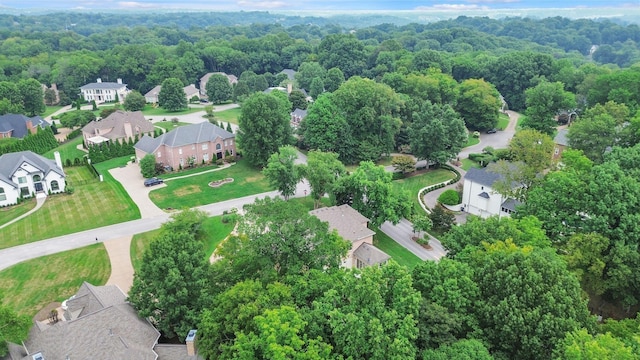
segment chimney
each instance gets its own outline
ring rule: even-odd
[[[134,137],[132,125],[130,122],[126,122],[122,125],[124,126],[125,138],[127,139],[132,138]]]
[[[31,133],[36,133],[33,128],[33,124],[32,119],[27,119],[25,123],[27,130]]]
[[[195,356],[196,354],[196,350],[195,341],[197,330],[190,330],[185,340],[185,341],[187,348],[187,355],[190,356]]]
[[[287,86],[287,94],[291,94],[292,90],[292,83],[288,83]]]
[[[57,165],[62,171],[63,168],[60,154],[57,150],[55,153],[54,151],[54,158]]]
[[[97,83],[102,83],[102,79],[101,78],[97,78]]]
[[[117,82],[118,84],[122,84],[122,79],[121,78],[117,78]]]

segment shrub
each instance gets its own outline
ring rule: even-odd
[[[480,132],[476,131],[474,131],[472,135],[472,137],[477,138],[481,137],[480,136]]]
[[[232,163],[236,161],[236,157],[232,155],[227,155],[229,156],[225,156],[224,161],[229,162],[227,163]]]
[[[438,197],[438,201],[443,204],[448,205],[456,205],[460,203],[460,197],[458,192],[452,189],[449,189],[445,191]]]
[[[216,165],[223,165],[224,163],[224,159],[217,159],[216,161]]]
[[[67,184],[66,189],[65,187],[65,192],[68,194],[73,194],[74,192],[74,188],[71,186]]]

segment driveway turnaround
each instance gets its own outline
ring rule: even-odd
[[[413,230],[413,224],[406,219],[402,219],[398,224],[394,225],[387,221],[380,226],[380,230],[386,234],[402,246],[423,260],[437,261],[446,255],[446,251],[442,246],[439,240],[427,234],[430,238],[429,244],[433,249],[428,250],[423,247],[411,239],[414,235]]]
[[[166,214],[163,210],[157,207],[149,198],[149,192],[155,188],[167,186],[163,184],[152,187],[144,187],[144,179],[141,174],[139,166],[134,163],[130,163],[126,166],[108,170],[112,176],[122,185],[129,196],[138,207],[140,211],[142,219],[150,218]]]

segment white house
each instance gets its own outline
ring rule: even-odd
[[[116,93],[117,95],[118,101],[122,102],[126,96],[130,91],[127,87],[127,84],[122,84],[122,79],[118,78],[116,82],[103,82],[99,77],[96,82],[84,85],[80,89],[84,100],[88,102],[93,101],[97,103],[110,102],[116,101]]]
[[[16,204],[21,196],[26,197],[38,194],[60,193],[64,191],[66,186],[65,178],[59,152],[55,153],[55,161],[43,157],[30,151],[21,151],[23,152],[8,153],[0,156],[0,206],[6,206]]]
[[[145,99],[147,103],[158,103],[158,97],[161,90],[161,85],[157,85],[152,89],[144,95]],[[196,88],[194,84],[187,85],[183,88],[188,103],[195,96],[200,97],[200,91]]]
[[[462,204],[466,212],[485,218],[496,215],[501,216],[508,216],[515,211],[515,207],[521,203],[516,200],[511,198],[507,198],[496,192],[492,187],[494,183],[501,179],[501,175],[489,171],[485,168],[471,168],[466,174],[464,179]]]

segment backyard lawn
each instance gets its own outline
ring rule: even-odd
[[[235,108],[218,112],[217,111],[216,113],[214,109],[214,117],[218,122],[222,121],[226,123],[230,122],[230,123],[238,125],[239,124],[238,119],[241,113],[241,109],[239,108]]]
[[[82,282],[86,281],[94,285],[104,285],[109,278],[111,271],[110,262],[104,244],[95,244],[90,246],[42,257],[17,264],[0,272],[0,289],[3,289],[3,303],[9,306],[18,312],[33,317],[37,312],[48,304],[55,301],[61,302],[76,293]]]
[[[151,200],[162,209],[171,208],[178,209],[188,207],[193,207],[242,197],[274,190],[269,184],[261,172],[251,167],[246,161],[242,160],[236,164],[226,169],[185,178],[166,181],[166,187],[151,191],[149,195]],[[233,177],[234,181],[215,188],[208,185],[212,181],[225,179]]]
[[[11,220],[16,218],[32,209],[36,206],[36,199],[28,199],[20,204],[12,206],[0,208],[0,225],[4,224]]]
[[[480,141],[480,139],[472,136],[472,133],[470,133],[468,137],[467,143],[463,146],[466,147],[467,147],[475,145],[479,143]]]
[[[166,110],[161,107],[157,107],[155,108],[148,103],[142,111],[142,112],[146,117],[153,116],[158,116],[167,117],[167,120],[170,120],[172,116],[189,114],[197,112],[204,112],[204,107],[195,107],[189,106],[189,108],[180,111],[170,112]]]
[[[203,223],[202,228],[204,232],[205,246],[205,252],[208,259],[216,248],[231,232],[236,224],[221,222],[222,216],[215,216],[206,219]],[[157,229],[148,232],[137,234],[133,236],[130,249],[131,259],[135,272],[141,267],[143,252],[148,249],[150,244],[160,233],[162,229]]]
[[[497,129],[504,130],[508,126],[509,122],[510,119],[508,115],[501,113],[500,112],[498,123],[496,127]]]
[[[394,180],[392,184],[395,191],[399,191],[403,190],[408,191],[411,197],[411,201],[419,208],[419,204],[417,196],[419,190],[425,187],[455,178],[455,174],[453,172],[443,169],[435,169],[433,170],[429,170],[421,174],[398,180]]]
[[[476,167],[474,168],[478,168],[481,166],[476,162],[474,161],[467,158],[468,159],[463,159],[461,160],[462,164],[461,168],[466,171],[467,171],[471,168]]]
[[[82,144],[83,140],[83,136],[79,136],[43,154],[43,156],[50,159],[54,159],[54,152],[59,150],[64,168],[67,159],[69,159],[73,162],[75,158],[83,159],[81,158],[88,154],[81,150],[77,150],[77,145]]]
[[[389,255],[395,261],[399,264],[406,266],[411,269],[421,262],[423,261],[418,257],[392,239],[378,228],[373,229],[376,233],[373,241],[374,245]]]
[[[61,194],[49,196],[43,206],[38,211],[27,217],[2,229],[2,237],[0,237],[0,249],[95,228],[132,220],[140,218],[140,212],[119,183],[113,179],[107,171],[101,170],[104,176],[105,182],[100,182],[94,178],[85,166],[78,167],[67,167],[65,171],[68,181],[75,190],[73,194]],[[120,158],[96,165],[104,167],[121,163],[123,158]]]
[[[45,112],[39,116],[43,117],[41,118],[46,118],[46,117],[63,108],[63,106],[46,106]]]
[[[177,127],[188,125],[190,125],[190,123],[179,122],[167,121],[162,121],[152,124],[156,127],[160,127],[166,130],[167,131],[169,131]]]

